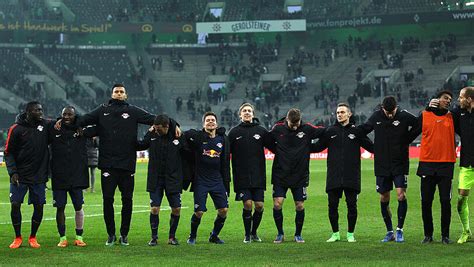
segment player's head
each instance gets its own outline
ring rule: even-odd
[[[339,103],[336,111],[337,121],[342,124],[344,124],[348,123],[352,114],[351,110],[348,104],[344,103]]]
[[[383,99],[382,104],[382,109],[387,118],[391,119],[395,116],[397,109],[397,102],[394,96],[387,96]]]
[[[156,132],[161,136],[166,135],[168,134],[169,128],[169,117],[166,115],[159,115],[155,117],[153,126],[155,131]]]
[[[25,113],[26,111],[27,120],[32,121],[41,121],[41,120],[43,117],[43,109],[41,104],[37,101],[31,101],[26,104]]]
[[[117,83],[118,84],[114,84],[112,88],[112,93],[111,98],[114,99],[124,101],[128,98],[125,87],[123,84]]]
[[[291,108],[288,112],[286,118],[287,123],[289,128],[295,130],[300,126],[301,122],[301,112],[300,110],[295,108]]]
[[[468,109],[472,108],[472,107],[474,104],[474,87],[464,87],[460,92],[458,100],[460,104],[461,108]]]
[[[239,116],[242,122],[252,122],[252,121],[254,117],[254,107],[252,104],[248,103],[245,103],[241,105],[239,109]]]
[[[67,107],[63,108],[61,115],[62,121],[65,125],[69,125],[73,124],[75,119],[76,113],[75,108],[72,106],[65,106]]]
[[[451,91],[445,90],[441,90],[443,91],[438,92],[436,96],[436,97],[439,101],[439,108],[445,110],[449,109],[449,107],[451,103],[453,95]]]
[[[211,132],[217,129],[218,125],[217,120],[217,115],[213,112],[207,112],[203,115],[202,119],[203,127],[207,132]]]

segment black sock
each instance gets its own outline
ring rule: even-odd
[[[302,231],[303,224],[304,224],[305,211],[304,209],[299,211],[297,210],[296,209],[295,224],[296,228],[295,232],[295,236],[300,236]]]
[[[357,216],[358,216],[357,212],[357,208],[352,208],[354,209],[348,210],[347,216],[348,224],[348,232],[350,233],[354,233],[355,228],[357,220]]]
[[[338,209],[331,209],[330,207],[328,214],[329,219],[331,226],[333,232],[338,232],[339,230],[338,220],[339,218]]]
[[[273,215],[276,227],[277,227],[278,233],[279,235],[283,235],[284,234],[283,227],[283,216],[282,209],[276,210],[278,209],[273,209]]]
[[[32,219],[31,232],[30,236],[33,237],[35,237],[41,223],[43,216],[43,205],[34,205],[34,209]]]
[[[190,237],[192,238],[196,238],[197,234],[197,232],[199,225],[201,221],[201,218],[199,218],[194,214],[193,213],[191,220],[191,230]]]
[[[56,217],[57,229],[60,237],[66,236],[65,235],[66,230],[65,219],[65,212],[64,214],[65,207],[59,207],[57,208]]]
[[[154,214],[150,213],[150,225],[152,234],[152,238],[157,238],[158,232],[159,220],[159,216],[158,214]]]
[[[78,236],[82,236],[84,231],[82,230],[84,229],[75,229],[76,235]]]
[[[244,225],[245,232],[245,236],[250,236],[250,234],[252,223],[252,214],[251,210],[249,210],[243,209],[242,213],[242,217]]]
[[[18,237],[22,236],[21,235],[21,228],[22,216],[20,208],[20,204],[12,204],[11,213],[11,218],[13,227],[15,232],[15,236]]]
[[[403,229],[404,223],[406,217],[407,211],[407,201],[406,199],[402,201],[398,201],[399,205],[398,206],[397,217],[398,215],[398,228]]]
[[[389,201],[387,202],[380,202],[381,207],[381,211],[383,219],[385,223],[387,231],[393,231],[392,221],[391,218],[391,214],[389,206]]]
[[[253,216],[252,228],[251,233],[252,235],[256,235],[257,234],[257,230],[259,226],[262,219],[263,212],[263,208],[261,211],[255,210]]]
[[[66,229],[66,225],[64,224],[58,224],[57,227],[60,238],[61,237],[65,236]]]
[[[215,220],[214,223],[214,227],[212,232],[214,236],[215,235],[218,236],[224,225],[226,218],[227,217],[222,217],[218,215],[217,215]]]
[[[175,234],[177,229],[180,217],[181,216],[177,215],[171,214],[170,217],[170,223],[169,238],[175,238]]]

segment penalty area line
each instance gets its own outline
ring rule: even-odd
[[[94,217],[102,217],[103,215],[103,213],[99,213],[95,214],[86,214],[83,216],[87,218]],[[150,212],[149,208],[148,210],[144,210],[132,211],[132,214],[137,213],[143,213]],[[43,221],[55,221],[56,219],[55,217],[51,217],[49,218],[43,218],[42,222]],[[11,225],[11,222],[0,222],[0,225]],[[171,208],[169,207],[161,207],[160,210],[171,210]],[[75,219],[75,216],[67,216],[66,219]],[[25,220],[21,222],[24,223],[31,223],[31,220]],[[121,212],[116,212],[113,214],[117,215],[121,214]],[[181,209],[186,209],[189,207],[181,207]]]

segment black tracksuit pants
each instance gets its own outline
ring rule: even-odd
[[[348,232],[352,233],[354,232],[357,219],[357,200],[358,194],[355,190],[346,188],[337,188],[331,190],[327,192],[328,196],[328,215],[331,225],[333,232],[339,232],[339,227],[338,222],[339,216],[338,211],[339,201],[342,196],[343,192],[346,198],[347,212],[348,228]]]
[[[449,233],[451,216],[451,199],[452,181],[451,177],[431,176],[427,176],[421,179],[421,194],[422,216],[424,227],[424,236],[433,236],[433,232],[432,203],[434,199],[434,195],[436,190],[436,186],[438,186],[440,202],[441,206],[441,233],[443,237],[449,237]]]
[[[114,197],[116,188],[118,187],[121,193],[122,206],[121,215],[122,216],[120,232],[120,236],[127,236],[130,228],[132,214],[134,183],[134,174],[129,171],[117,169],[111,169],[105,170],[105,169],[101,171],[101,179],[103,198],[103,207],[104,219],[106,226],[108,235],[110,236],[115,235],[116,230],[114,216]]]

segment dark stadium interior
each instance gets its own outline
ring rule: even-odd
[[[111,85],[118,82],[126,84],[130,102],[153,113],[168,113],[186,128],[199,126],[202,113],[210,109],[221,115],[221,125],[229,128],[238,123],[237,108],[244,100],[256,105],[260,121],[269,128],[292,106],[301,107],[305,120],[321,125],[328,125],[334,122],[334,111],[338,102],[347,102],[353,107],[358,122],[364,121],[367,115],[380,101],[381,95],[395,94],[402,107],[417,114],[436,90],[444,88],[458,92],[462,87],[474,83],[468,74],[459,78],[459,68],[474,64],[472,36],[455,25],[451,24],[439,33],[435,25],[422,35],[423,29],[398,26],[379,26],[366,31],[356,28],[329,33],[315,29],[302,33],[269,33],[265,36],[247,33],[231,34],[211,34],[205,38],[207,44],[198,46],[196,34],[176,33],[133,33],[87,34],[2,30],[0,48],[0,128],[2,132],[0,143],[4,144],[7,130],[26,102],[35,99],[42,102],[48,117],[56,118],[64,105],[75,105],[81,113],[89,111],[109,98]],[[189,1],[167,0],[58,0],[59,6],[40,0],[0,0],[0,20],[7,24],[15,22],[88,24],[113,23],[125,24],[142,23],[188,23],[222,21],[307,19],[307,23],[370,16],[388,16],[396,14],[425,14],[465,10],[464,1],[404,0],[373,0],[293,1],[301,4],[301,11],[289,12],[285,9],[290,2],[282,0],[197,0]],[[217,16],[210,10],[216,6],[221,8],[221,15]],[[388,79],[375,78],[382,72]]]

